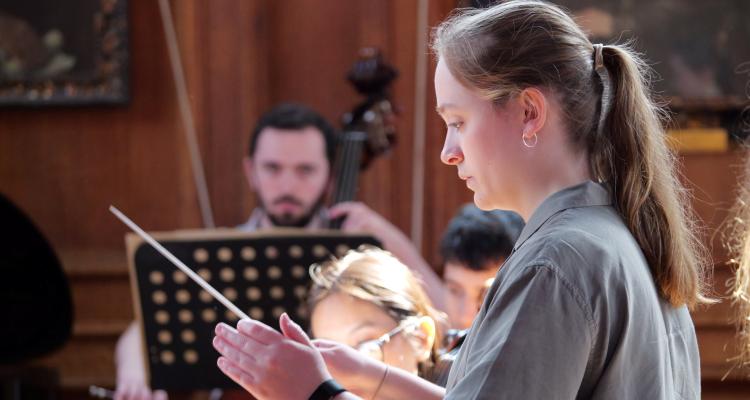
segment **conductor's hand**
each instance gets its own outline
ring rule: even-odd
[[[281,315],[280,324],[283,334],[258,321],[246,319],[241,320],[235,329],[224,323],[217,325],[213,345],[221,355],[217,363],[221,371],[258,399],[307,399],[322,382],[331,378],[321,354],[312,344],[305,332],[285,314]]]

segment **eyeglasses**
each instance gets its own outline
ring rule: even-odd
[[[411,331],[418,326],[420,319],[418,318],[407,318],[400,323],[397,327],[376,339],[365,341],[355,346],[358,351],[368,356],[380,361],[384,361],[384,345],[390,342],[393,337],[404,331]]]

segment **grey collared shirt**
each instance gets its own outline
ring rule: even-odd
[[[693,324],[686,307],[672,307],[659,295],[644,257],[635,240],[611,204],[611,197],[605,187],[591,181],[553,194],[535,211],[522,232],[513,252],[498,273],[449,375],[446,399],[700,399],[699,353]]]

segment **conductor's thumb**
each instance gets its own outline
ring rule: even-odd
[[[282,332],[284,336],[294,341],[307,346],[313,346],[308,336],[300,326],[293,321],[291,319],[285,312],[280,317],[279,324]]]

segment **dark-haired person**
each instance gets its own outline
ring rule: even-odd
[[[434,303],[442,308],[443,294],[440,280],[409,240],[398,228],[364,204],[357,202],[341,203],[327,210],[324,203],[331,185],[333,160],[337,144],[336,130],[316,111],[304,105],[291,103],[283,103],[262,114],[251,133],[248,154],[242,162],[248,184],[256,196],[258,205],[245,223],[236,228],[248,231],[279,228],[327,229],[331,218],[345,217],[341,230],[370,233],[383,243],[383,247],[395,255],[426,283],[425,288]],[[137,324],[133,323],[119,339],[115,354],[117,370],[117,386],[115,396],[117,400],[165,398],[166,394],[162,391],[151,392],[145,380],[145,369],[140,350],[142,346]]]
[[[243,168],[248,184],[256,196],[258,205],[248,220],[237,228],[248,231],[266,228],[285,227],[324,229],[329,225],[328,213],[323,204],[330,184],[332,167],[336,148],[336,131],[319,113],[301,104],[286,103],[277,106],[262,115],[251,133],[248,154],[243,160]]]
[[[523,218],[511,211],[497,210],[486,211],[478,208],[473,204],[467,204],[462,207],[449,223],[441,238],[440,251],[443,262],[443,279],[447,288],[446,311],[451,321],[451,328],[464,330],[469,328],[479,309],[489,282],[496,276],[499,268],[510,254],[514,244],[524,226]]]
[[[318,348],[288,316],[281,315],[281,334],[256,321],[241,320],[236,328],[219,324],[213,346],[222,354],[217,363],[224,372],[259,399],[352,399],[356,398],[401,399],[700,399],[700,363],[695,329],[687,308],[706,301],[701,270],[705,265],[700,244],[692,230],[675,164],[666,142],[658,108],[650,98],[640,58],[625,46],[592,44],[571,17],[559,7],[543,1],[520,0],[501,2],[489,8],[458,11],[438,26],[433,35],[432,47],[438,58],[435,79],[437,110],[448,126],[441,161],[457,168],[458,175],[474,193],[474,202],[479,208],[515,210],[527,223],[490,289],[450,371],[446,389],[357,354],[345,346]]]
[[[251,135],[248,156],[242,161],[248,183],[257,196],[259,205],[252,213],[248,221],[238,228],[245,230],[252,230],[277,227],[294,227],[312,229],[327,228],[331,219],[345,217],[341,229],[348,232],[368,232],[381,241],[383,247],[412,269],[424,284],[424,288],[433,304],[439,309],[445,309],[444,292],[441,280],[404,233],[386,219],[361,202],[347,202],[337,204],[327,210],[324,202],[331,184],[331,174],[337,141],[335,129],[319,114],[306,106],[295,104],[281,104],[263,115],[259,120]]]
[[[433,371],[434,375],[447,377],[450,368],[455,359],[478,312],[486,294],[493,282],[501,266],[510,255],[514,244],[524,226],[523,220],[516,212],[501,210],[481,210],[473,204],[465,204],[449,222],[440,241],[440,252],[443,263],[443,278],[446,293],[445,310],[449,318],[449,328],[442,336],[443,341],[440,362],[435,364]],[[445,386],[445,382],[434,380],[431,381]]]

